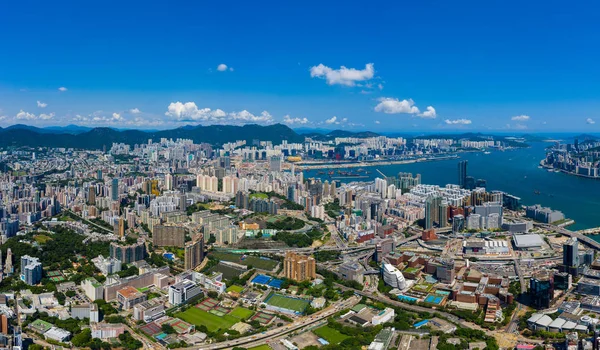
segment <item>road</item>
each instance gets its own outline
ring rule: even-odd
[[[538,223],[534,223],[534,226],[538,226],[567,236],[576,238],[583,243],[597,250],[600,250],[600,242],[594,240],[578,232],[571,231],[567,229],[553,225],[549,224]]]
[[[355,296],[346,300],[341,300],[318,312],[310,316],[304,317],[297,320],[289,325],[273,329],[262,333],[240,338],[233,340],[212,344],[185,348],[185,349],[204,350],[213,350],[230,348],[248,344],[249,343],[256,344],[259,342],[263,343],[267,340],[282,336],[303,328],[307,326],[315,324],[331,316],[341,310],[352,307],[358,303],[361,300]]]

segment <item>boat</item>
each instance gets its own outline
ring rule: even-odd
[[[540,195],[541,192],[538,190],[534,190],[534,194],[536,195]]]
[[[485,150],[484,154],[488,155],[492,153],[488,151],[486,151]]]

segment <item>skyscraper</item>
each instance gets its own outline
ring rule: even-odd
[[[113,178],[111,184],[111,200],[116,201],[119,199],[119,182],[118,178]]]
[[[577,276],[578,272],[579,261],[578,242],[577,238],[571,238],[563,244],[563,264],[565,272],[570,272],[573,276]]]
[[[270,170],[276,172],[280,172],[281,170],[282,158],[279,156],[272,156],[269,162]]]
[[[169,191],[173,190],[173,176],[170,174],[166,174],[165,177],[165,189]]]
[[[4,270],[5,274],[10,275],[14,272],[13,268],[14,270],[12,259],[12,251],[9,247],[7,250],[6,262],[4,266]]]
[[[310,280],[316,278],[316,262],[314,258],[301,255],[291,251],[287,251],[285,256],[284,263],[284,269],[285,277],[292,280],[299,281]]]
[[[95,186],[89,186],[88,189],[88,205],[95,205],[96,191]]]
[[[424,228],[427,230],[433,228],[435,222],[439,224],[440,218],[440,210],[439,208],[441,204],[441,197],[437,196],[431,196],[426,199],[425,206],[425,223]]]
[[[461,188],[465,188],[467,175],[467,167],[468,161],[464,160],[458,163],[458,183]]]
[[[21,256],[21,279],[29,285],[33,285],[37,284],[41,281],[42,277],[42,265],[38,258],[33,257],[26,255]]]
[[[203,235],[199,233],[194,239],[194,240],[185,244],[184,262],[184,266],[186,270],[192,270],[201,264],[204,257],[204,248],[203,241],[204,243]]]

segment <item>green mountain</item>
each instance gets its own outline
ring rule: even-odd
[[[88,131],[76,134],[70,134],[62,132],[41,131],[37,128],[20,127],[0,129],[0,147],[18,147],[22,146],[39,147],[58,147],[88,149],[101,149],[104,145],[108,148],[114,143],[123,143],[131,145],[147,143],[150,138],[155,142],[163,138],[176,138],[190,139],[197,143],[207,143],[213,145],[218,145],[239,140],[244,140],[250,145],[254,140],[271,141],[276,144],[284,140],[291,142],[304,142],[304,136],[299,135],[287,126],[280,124],[265,126],[251,124],[242,126],[219,125],[203,126],[186,126],[175,129],[149,132],[137,130],[117,130],[109,128],[95,128]]]

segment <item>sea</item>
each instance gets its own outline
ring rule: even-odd
[[[533,142],[528,148],[505,150],[506,151],[490,150],[488,155],[483,152],[471,152],[459,153],[459,159],[454,159],[403,164],[397,164],[365,167],[368,178],[356,179],[350,178],[338,179],[343,183],[358,181],[372,181],[377,177],[382,177],[377,170],[388,176],[396,176],[400,172],[410,172],[414,175],[421,174],[423,184],[444,185],[458,183],[458,162],[463,159],[468,161],[467,175],[486,180],[488,190],[499,190],[520,197],[523,205],[539,204],[563,212],[567,218],[572,219],[576,222],[567,228],[577,230],[600,227],[600,180],[590,179],[562,173],[552,172],[539,167],[540,161],[545,158],[545,149],[551,144],[546,142]],[[329,180],[328,175],[318,174],[319,170],[304,171],[304,178],[314,177]],[[357,168],[335,169],[356,172]],[[600,234],[592,237],[600,242]]]

